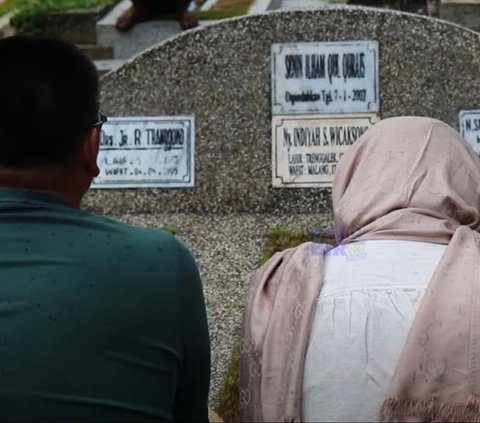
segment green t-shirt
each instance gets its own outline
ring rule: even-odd
[[[191,253],[177,238],[165,231],[134,227],[71,207],[59,198],[27,190],[0,189],[0,421],[12,420],[27,421],[208,421],[207,399],[209,386],[210,348],[204,298],[199,274]]]

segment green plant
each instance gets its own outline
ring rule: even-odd
[[[49,13],[70,10],[84,9],[96,6],[112,3],[112,0],[9,0],[17,4],[16,8],[18,11],[12,19],[12,25],[16,27],[19,33],[34,35],[51,35],[48,26],[45,25],[45,19]]]
[[[15,10],[20,8],[29,2],[31,0],[5,0],[2,2],[0,2],[0,17],[5,15]]]
[[[179,233],[179,228],[177,226],[173,225],[167,224],[162,229],[173,234],[174,235],[178,235]]]
[[[219,416],[226,422],[235,422],[239,421],[238,407],[239,389],[239,371],[240,363],[241,341],[240,335],[236,339],[232,350],[229,367],[221,388],[215,409]]]
[[[266,239],[263,251],[260,260],[260,264],[263,264],[277,252],[285,250],[285,249],[295,247],[307,241],[312,241],[332,244],[333,240],[333,236],[325,232],[316,233],[312,233],[312,231],[304,229],[290,229],[277,225],[269,230],[266,235]]]

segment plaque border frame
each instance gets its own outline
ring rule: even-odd
[[[195,119],[194,115],[176,115],[174,116],[108,116],[108,121],[112,123],[119,122],[137,122],[156,121],[182,123],[186,130],[187,152],[187,174],[174,180],[164,180],[161,182],[153,182],[149,179],[142,183],[142,180],[130,180],[123,182],[103,182],[95,185],[95,178],[92,182],[90,189],[128,189],[159,188],[193,188],[195,184]],[[162,148],[153,146],[151,147],[129,147],[125,148],[109,147],[100,150],[156,150]],[[184,178],[188,177],[187,183],[178,180]]]
[[[278,175],[278,155],[276,133],[277,128],[283,125],[286,120],[297,120],[302,121],[317,120],[341,120],[364,119],[373,125],[381,121],[380,113],[364,113],[362,114],[349,114],[295,115],[272,115],[272,171],[271,188],[276,189],[290,188],[291,189],[319,189],[332,188],[333,182],[302,182],[298,184],[294,182],[284,182],[282,175]],[[276,181],[282,185],[274,185]]]
[[[295,42],[279,43],[273,43],[270,48],[271,53],[270,57],[271,63],[271,111],[272,115],[280,115],[284,116],[289,115],[314,115],[323,114],[327,115],[340,114],[349,114],[353,113],[362,114],[369,114],[380,113],[380,108],[379,72],[380,44],[378,40],[371,40],[364,39],[360,40],[350,40],[328,41]],[[326,110],[324,111],[316,109],[298,112],[292,112],[280,111],[277,113],[274,109],[275,106],[281,106],[282,103],[279,103],[276,96],[276,61],[275,59],[276,55],[281,53],[284,47],[289,46],[306,46],[315,44],[334,45],[340,45],[342,46],[354,44],[352,43],[363,44],[367,43],[367,51],[369,51],[369,47],[375,43],[376,48],[373,50],[374,58],[374,94],[376,101],[376,107],[371,110],[348,112],[347,113],[330,111]]]

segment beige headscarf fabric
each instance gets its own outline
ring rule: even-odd
[[[333,204],[337,237],[346,243],[363,240],[386,239],[421,241],[449,245],[433,275],[410,330],[391,383],[391,388],[378,415],[383,420],[401,420],[412,418],[422,421],[480,421],[480,234],[480,160],[457,132],[447,125],[434,119],[415,117],[401,117],[383,120],[365,133],[344,156],[336,171],[333,189]],[[240,375],[240,413],[242,421],[302,421],[301,407],[304,363],[314,309],[323,282],[324,256],[330,247],[306,242],[299,247],[278,253],[256,272],[252,280],[244,317]]]

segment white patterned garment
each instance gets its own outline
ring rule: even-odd
[[[386,398],[392,377],[408,332],[427,285],[446,248],[445,245],[421,242],[384,240],[369,240],[337,247],[327,254],[324,284],[316,308],[305,364],[303,388],[303,421],[376,421],[383,400]]]

